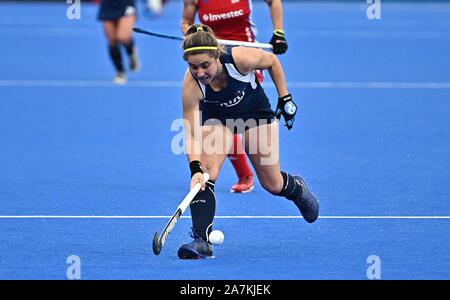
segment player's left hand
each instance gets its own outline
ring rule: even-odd
[[[284,32],[282,30],[276,29],[275,31],[274,29],[273,35],[269,43],[273,46],[273,53],[276,54],[283,54],[287,51],[288,47]]]
[[[287,126],[288,130],[292,129],[296,114],[298,109],[297,106],[292,99],[292,96],[293,95],[289,94],[282,97],[279,97],[278,100],[277,108],[275,112],[275,117],[279,119],[280,119],[282,114],[285,121],[285,126]]]

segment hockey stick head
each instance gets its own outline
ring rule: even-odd
[[[153,251],[155,255],[159,255],[166,241],[172,230],[189,204],[201,188],[200,183],[197,183],[194,187],[186,196],[183,200],[178,207],[176,211],[172,216],[162,231],[159,237],[157,232],[156,232],[153,239]],[[209,180],[209,174],[205,173],[204,176],[205,180]]]
[[[159,255],[160,251],[161,253],[162,246],[159,240],[158,233],[159,232],[155,232],[155,234],[153,240],[153,251],[155,255]]]
[[[153,240],[153,251],[155,255],[158,255],[161,251],[165,243],[173,228],[177,222],[180,217],[181,217],[182,211],[179,207],[176,212],[171,218],[161,233],[159,237],[157,231],[155,234]]]

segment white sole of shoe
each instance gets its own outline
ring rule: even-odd
[[[247,193],[251,192],[254,188],[254,185],[252,185],[249,189],[244,191],[238,192],[232,189],[230,189],[230,193]]]

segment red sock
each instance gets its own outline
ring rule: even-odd
[[[230,154],[228,156],[239,178],[251,176],[253,176],[253,174],[251,170],[247,161],[246,155],[241,142],[240,136],[236,133],[233,138],[233,152]]]

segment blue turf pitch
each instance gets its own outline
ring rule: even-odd
[[[266,193],[257,183],[254,192],[244,195],[233,195],[227,191],[236,179],[230,163],[226,162],[216,186],[218,200],[215,227],[225,233],[225,244],[215,248],[215,258],[201,261],[180,261],[176,255],[178,245],[189,240],[190,219],[184,217],[175,228],[160,256],[154,256],[150,248],[153,232],[161,230],[187,191],[189,173],[185,157],[172,153],[171,142],[179,130],[171,130],[172,122],[181,117],[181,81],[185,68],[177,42],[135,35],[142,62],[142,71],[129,75],[129,84],[119,87],[110,83],[113,73],[101,27],[95,18],[98,6],[82,3],[81,20],[67,20],[65,4],[0,4],[1,73],[0,88],[0,279],[65,279],[70,254],[81,257],[81,279],[367,279],[368,257],[375,254],[381,258],[381,279],[450,279],[450,155],[450,41],[449,4],[382,3],[382,20],[367,20],[365,5],[355,2],[345,4],[327,3],[318,4],[285,2],[285,20],[289,49],[280,59],[285,67],[289,88],[300,108],[294,130],[280,129],[280,152],[282,169],[302,174],[321,202],[321,218],[312,225],[300,219],[278,217],[299,215],[295,205]],[[141,10],[137,26],[170,34],[179,34],[181,3],[171,1],[162,17],[151,18]],[[267,7],[259,2],[255,4],[255,21],[259,28],[259,41],[266,42],[270,39],[271,29]],[[275,105],[275,90],[268,79],[265,86]],[[123,216],[128,218],[88,219],[89,216]],[[37,216],[76,216],[80,218],[49,218]],[[444,218],[407,218],[413,216],[438,217]],[[272,218],[257,218],[253,216],[276,216]]]

